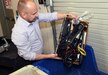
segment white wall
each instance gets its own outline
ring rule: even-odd
[[[0,36],[3,36],[2,28],[1,25],[1,21],[0,23]]]
[[[55,11],[64,12],[77,12],[78,15],[80,15],[85,11],[90,11],[88,12],[93,13],[93,17],[89,22],[89,27],[88,40],[88,44],[92,46],[94,49],[97,62],[97,63],[99,70],[103,71],[104,72],[108,73],[108,0],[53,0],[54,2],[54,9]]]
[[[12,4],[12,8],[14,13],[14,17],[16,21],[16,17],[17,5],[19,0],[11,0]]]

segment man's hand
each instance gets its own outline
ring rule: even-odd
[[[59,58],[57,54],[36,54],[36,60],[47,59],[57,59],[62,60],[60,57]]]
[[[67,18],[72,19],[78,19],[80,17],[74,13],[70,12],[68,13],[67,14]]]
[[[54,59],[60,59],[61,60],[60,56],[59,58],[57,54],[49,54],[49,58]]]
[[[75,13],[71,12],[67,13],[57,13],[58,20],[62,20],[61,19],[67,18],[67,16],[71,19],[78,19],[78,17]]]

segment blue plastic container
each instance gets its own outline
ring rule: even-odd
[[[92,47],[88,45],[86,45],[85,51],[86,49],[86,54],[87,54],[82,63],[80,66],[75,66],[75,65],[70,68],[66,67],[62,61],[60,60],[49,59],[43,60],[33,63],[34,66],[36,66],[45,72],[49,75],[108,75],[108,74],[103,73],[98,70],[95,57],[94,52]]]

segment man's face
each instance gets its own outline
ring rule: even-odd
[[[27,13],[27,20],[30,22],[34,22],[38,17],[38,10],[35,6],[34,8],[29,9]]]
[[[25,7],[22,11],[22,15],[21,15],[26,21],[30,22],[30,23],[35,21],[38,17],[39,13],[38,15],[38,7],[34,2],[28,1],[27,5]]]

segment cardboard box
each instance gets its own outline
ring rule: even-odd
[[[35,67],[31,65],[28,65],[24,67],[8,75],[49,75],[47,74],[35,66]]]

